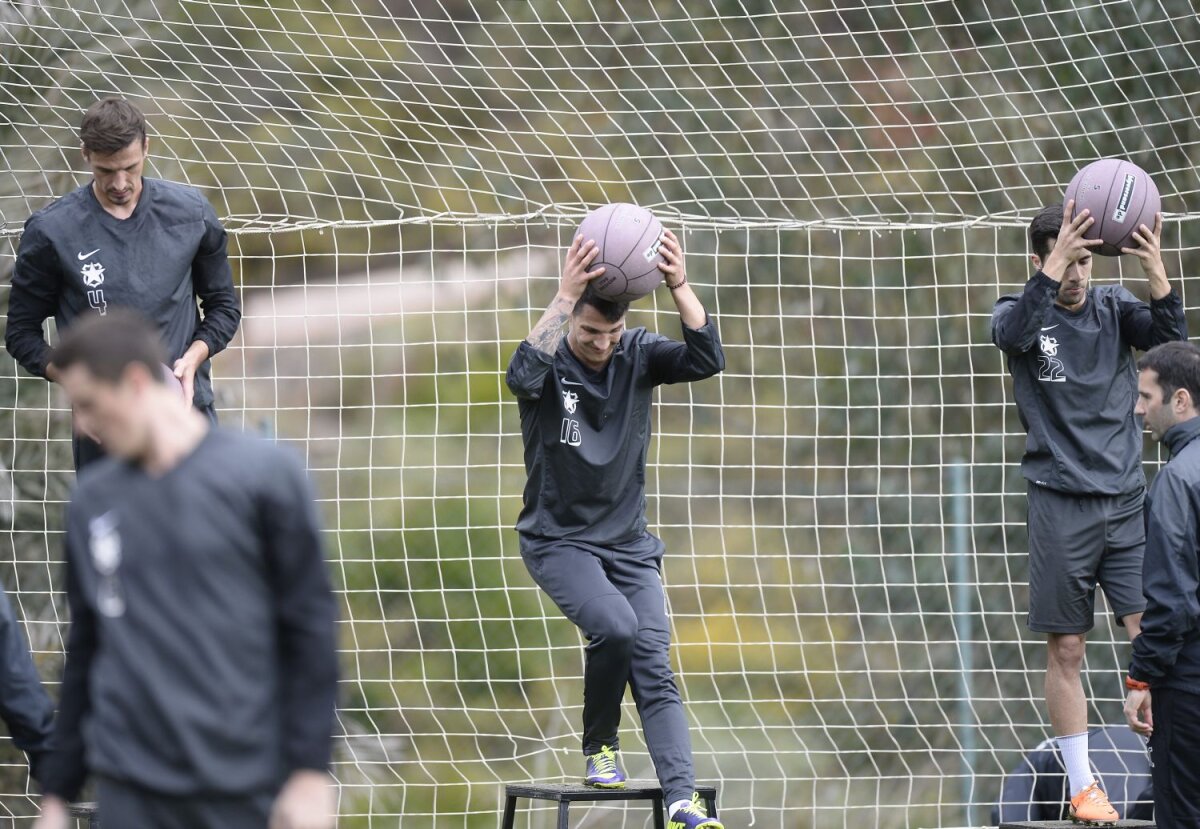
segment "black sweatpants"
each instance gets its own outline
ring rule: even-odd
[[[97,794],[99,823],[105,829],[267,829],[274,797],[271,792],[242,796],[195,795],[187,797],[163,795],[108,777],[99,777]]]
[[[1155,812],[1154,818],[1157,829],[1200,829],[1200,766],[1196,763],[1200,752],[1200,695],[1172,688],[1155,688],[1151,692],[1154,731],[1149,741]]]
[[[625,688],[629,684],[640,717],[646,741],[667,804],[691,798],[695,782],[691,745],[687,721],[669,662],[669,627],[660,570],[663,542],[648,533],[631,544],[606,549],[586,543],[521,537],[522,558],[535,581],[588,639],[584,680],[583,753],[594,754],[606,745],[619,749],[618,731]]]

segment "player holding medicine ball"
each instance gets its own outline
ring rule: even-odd
[[[519,403],[528,479],[517,525],[522,556],[532,577],[588,639],[584,680],[583,741],[587,784],[605,788],[623,788],[626,778],[620,764],[618,729],[625,686],[630,685],[670,816],[669,829],[720,829],[721,824],[707,815],[696,793],[689,728],[669,662],[669,625],[661,576],[662,542],[646,530],[644,474],[653,388],[659,384],[702,380],[724,370],[724,356],[716,327],[686,280],[682,248],[673,232],[663,233],[659,267],[682,320],[683,342],[624,326],[628,303],[603,299],[589,283],[604,272],[603,266],[588,272],[600,249],[594,240],[577,236],[568,250],[559,289],[549,307],[510,360],[506,381]]]
[[[1044,208],[1028,226],[1035,273],[1021,293],[999,298],[990,323],[993,341],[1006,355],[1020,417],[1028,435],[1021,471],[1027,480],[1030,590],[1029,628],[1047,635],[1048,657],[1045,691],[1050,718],[1070,780],[1072,818],[1083,822],[1112,823],[1119,817],[1093,778],[1087,759],[1087,705],[1080,677],[1087,631],[1093,626],[1095,587],[1099,582],[1115,615],[1132,639],[1139,633],[1144,602],[1141,573],[1145,538],[1143,518],[1142,422],[1133,414],[1138,385],[1132,351],[1187,337],[1182,300],[1169,283],[1160,250],[1162,213],[1155,214],[1153,230],[1143,224],[1133,238],[1138,245],[1120,250],[1141,260],[1152,300],[1148,305],[1119,285],[1091,287],[1092,250],[1103,242],[1084,238],[1095,219],[1086,209],[1073,216],[1075,202]]]

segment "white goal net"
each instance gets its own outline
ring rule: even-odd
[[[1002,359],[987,335],[991,304],[1029,278],[1024,225],[1086,161],[1122,155],[1149,170],[1163,194],[1167,269],[1190,308],[1200,261],[1200,130],[1194,115],[1200,24],[1188,0],[997,2],[818,0],[801,4],[734,0],[487,2],[480,0],[0,0],[0,307],[25,217],[84,180],[76,132],[83,109],[98,96],[122,94],[146,110],[152,131],[149,174],[200,186],[225,222],[245,319],[237,340],[213,362],[222,422],[289,441],[305,454],[322,497],[332,569],[341,600],[342,676],[336,765],[341,827],[496,827],[504,782],[575,780],[580,774],[581,639],[524,571],[513,530],[524,479],[517,409],[502,383],[508,357],[553,295],[564,247],[585,212],[607,201],[633,201],[651,208],[684,239],[689,277],[721,328],[729,368],[713,380],[660,390],[647,478],[650,525],[664,540],[675,666],[691,725],[699,779],[716,785],[727,827],[945,827],[987,823],[1004,774],[1050,732],[1040,698],[1045,646],[1026,629],[1023,439]],[[5,532],[0,575],[55,695],[66,624],[60,527],[71,480],[69,421],[61,393],[0,356],[0,509]],[[1092,724],[1118,724],[1127,647],[1100,602],[1085,675]],[[24,819],[35,805],[18,751],[0,744],[0,814]],[[644,805],[574,810],[579,826],[651,826]],[[665,296],[635,303],[631,321],[678,337],[678,317]],[[631,774],[654,776],[630,702],[622,733]],[[1147,295],[1137,262],[1102,260],[1095,275]],[[521,810],[519,827],[551,826],[547,810]]]

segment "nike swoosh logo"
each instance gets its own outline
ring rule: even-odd
[[[1055,325],[1047,327],[1043,327],[1039,330],[1044,331],[1048,331],[1058,327],[1058,324]]]
[[[77,253],[77,258],[81,261],[85,260],[89,258],[93,255],[99,252],[100,250],[99,248],[87,253]]]
[[[561,382],[566,385],[573,385],[580,386],[584,385],[583,383],[574,381],[570,381],[565,378],[560,378]]]

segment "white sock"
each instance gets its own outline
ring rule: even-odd
[[[690,804],[691,800],[680,800],[672,803],[668,808],[668,817],[673,819],[677,811],[681,808]]]
[[[1069,779],[1071,796],[1075,795],[1084,788],[1095,782],[1088,759],[1088,734],[1084,732],[1079,734],[1056,737]]]

